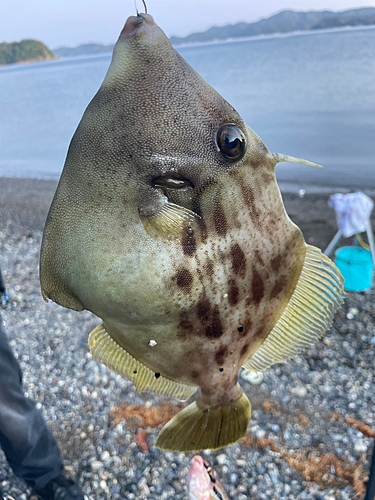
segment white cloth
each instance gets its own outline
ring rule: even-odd
[[[329,206],[335,210],[336,214],[338,227],[344,237],[350,237],[358,233],[366,231],[372,209],[373,209],[374,203],[367,195],[361,192],[355,192],[357,193],[342,194],[338,193],[330,196],[328,203]]]

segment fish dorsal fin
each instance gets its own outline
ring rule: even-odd
[[[298,158],[283,154],[279,153],[273,153],[273,156],[276,162],[276,163],[283,162],[287,162],[292,163],[301,164],[314,167],[317,168],[323,168],[322,166],[313,162],[300,158]]]
[[[166,378],[159,374],[157,374],[132,356],[116,342],[112,338],[107,332],[103,324],[100,324],[89,334],[88,343],[90,351],[94,359],[116,372],[132,381],[139,392],[146,391],[152,391],[166,396],[175,397],[182,401],[186,400],[196,391],[197,387],[182,384]]]
[[[152,237],[160,237],[168,241],[172,241],[181,238],[183,232],[189,229],[196,222],[199,217],[196,213],[182,206],[169,202],[168,201],[156,215],[146,216],[141,215],[141,219],[147,233]]]
[[[340,272],[333,262],[321,252],[318,248],[308,245],[304,264],[295,289],[287,305],[278,321],[264,342],[244,365],[245,369],[255,372],[260,372],[276,363],[283,362],[298,354],[304,349],[318,341],[332,324],[334,314],[343,301],[343,278]]]

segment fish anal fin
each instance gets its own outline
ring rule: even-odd
[[[173,203],[167,202],[157,214],[153,215],[148,215],[140,214],[140,218],[147,233],[154,238],[160,237],[167,241],[179,240],[185,231],[190,228],[193,228],[199,217],[196,213],[182,206]]]
[[[186,400],[196,391],[197,387],[183,384],[169,379],[155,372],[136,359],[130,354],[111,337],[106,330],[104,325],[100,324],[89,334],[88,343],[90,351],[94,359],[116,372],[132,381],[139,392],[155,392],[166,396],[175,397],[182,401]]]
[[[317,342],[332,325],[334,314],[341,304],[344,296],[343,278],[340,272],[333,262],[321,252],[318,248],[307,245],[305,261],[295,289],[286,307],[273,329],[263,343],[244,365],[245,369],[254,372],[259,372],[276,363],[283,362],[298,354],[307,347]]]
[[[251,405],[249,400],[243,392],[241,396],[235,403],[226,406],[222,406],[212,409],[203,409],[199,407],[199,401],[195,401],[182,410],[163,427],[156,439],[155,446],[165,450],[185,452],[194,451],[199,451],[205,449],[218,449],[233,443],[241,438],[245,435],[250,420],[251,412]]]

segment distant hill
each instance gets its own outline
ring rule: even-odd
[[[176,45],[180,44],[204,42],[233,38],[266,35],[280,33],[349,26],[370,25],[375,23],[375,8],[370,7],[366,8],[353,9],[339,12],[325,11],[298,12],[290,10],[282,11],[268,18],[252,23],[243,22],[221,27],[213,27],[204,32],[194,33],[186,37],[171,37],[171,42]]]
[[[54,50],[54,53],[61,57],[71,57],[83,55],[90,55],[104,53],[108,52],[112,52],[115,44],[108,45],[104,45],[92,43],[84,44],[77,47],[61,47]]]
[[[35,40],[27,39],[20,42],[8,43],[0,43],[0,65],[23,62],[27,62],[47,60],[56,58],[55,54],[51,51],[42,43]]]
[[[268,18],[252,23],[243,22],[232,25],[228,25],[221,27],[213,27],[204,32],[194,33],[186,37],[170,37],[172,44],[176,45],[190,43],[207,42],[217,40],[223,40],[233,38],[274,34],[319,29],[334,28],[348,26],[372,25],[375,24],[375,8],[370,7],[347,10],[339,12],[325,11],[298,12],[290,10],[282,11]],[[106,45],[91,43],[82,45],[73,48],[69,47],[62,47],[54,49],[54,53],[61,57],[70,57],[84,55],[88,55],[112,52],[114,44]]]

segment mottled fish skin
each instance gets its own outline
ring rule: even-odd
[[[287,216],[275,178],[276,157],[244,122],[234,108],[200,77],[172,47],[168,39],[149,14],[140,14],[128,19],[115,47],[112,62],[101,88],[88,106],[71,142],[64,168],[46,223],[41,254],[41,284],[44,297],[75,310],[88,309],[101,318],[110,337],[137,360],[162,377],[200,388],[197,404],[202,411],[236,404],[243,392],[237,383],[238,371],[266,339],[291,298],[304,264],[306,247],[302,234]],[[226,124],[243,138],[238,143],[241,154],[237,159],[225,158],[217,132]]]
[[[230,500],[219,480],[216,472],[212,468],[207,461],[205,461],[201,456],[197,455],[192,459],[186,482],[189,495],[189,500]]]

